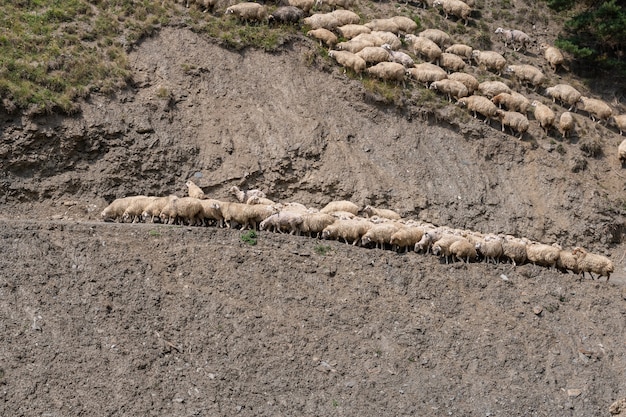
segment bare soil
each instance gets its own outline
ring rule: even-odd
[[[112,98],[94,95],[77,117],[0,115],[2,130],[0,145],[0,409],[1,416],[134,415],[239,415],[608,416],[610,404],[626,396],[626,282],[624,232],[624,174],[614,152],[622,138],[612,129],[586,122],[581,114],[578,136],[566,142],[544,134],[536,124],[523,142],[475,119],[453,105],[426,108],[407,96],[402,103],[387,103],[318,55],[318,48],[306,39],[295,40],[275,54],[256,50],[230,51],[183,27],[168,27],[138,45],[130,55],[134,85]],[[191,177],[209,196],[227,200],[230,186],[264,189],[272,199],[318,206],[339,199],[397,209],[406,217],[485,232],[508,233],[565,246],[582,246],[611,257],[617,268],[609,283],[528,265],[442,263],[434,256],[354,247],[337,242],[261,232],[254,247],[243,241],[240,230],[100,222],[99,213],[113,198],[139,194],[185,194],[184,182]],[[598,154],[589,158],[578,145],[589,136],[597,142]]]

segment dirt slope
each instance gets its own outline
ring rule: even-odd
[[[111,99],[94,96],[77,118],[0,116],[3,128],[0,145],[0,252],[0,326],[0,415],[421,415],[606,416],[611,403],[626,396],[624,225],[624,176],[613,154],[621,138],[607,128],[586,124],[575,141],[559,143],[535,129],[530,140],[521,141],[473,119],[454,106],[386,105],[318,55],[313,43],[298,40],[275,55],[253,50],[231,52],[183,27],[170,27],[143,41],[130,55],[135,87]],[[136,194],[184,194],[184,182],[191,177],[211,196],[226,199],[231,185],[264,188],[273,199],[319,206],[335,198],[394,208],[405,216],[486,232],[505,232],[566,246],[582,245],[612,257],[617,268],[609,283],[590,281],[532,266],[440,264],[434,257],[413,253],[404,255],[291,236],[262,234],[256,247],[242,243],[238,231],[101,223],[97,215],[112,198]],[[603,151],[595,159],[583,155],[577,143],[592,133]],[[328,256],[318,254],[322,244],[332,247]]]

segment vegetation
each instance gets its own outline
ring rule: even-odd
[[[253,246],[257,244],[257,235],[255,231],[253,230],[248,230],[247,232],[241,235],[241,241],[250,245]]]

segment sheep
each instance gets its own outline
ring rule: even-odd
[[[365,33],[367,34],[371,32],[371,29],[364,25],[350,24],[340,26],[336,28],[337,32],[344,38],[351,39],[361,34]]]
[[[484,68],[494,72],[498,75],[501,75],[502,70],[505,68],[507,62],[505,58],[500,54],[494,51],[488,51],[472,50],[472,59],[478,64],[480,68]]]
[[[228,15],[232,15],[243,21],[247,23],[253,21],[260,22],[265,19],[267,15],[266,7],[258,3],[252,2],[243,2],[231,6],[226,9],[225,14]]]
[[[324,213],[308,213],[306,214],[302,214],[303,220],[299,227],[298,235],[303,234],[312,237],[318,238],[325,228],[330,225],[338,219],[330,214]]]
[[[273,206],[260,204],[250,205],[242,203],[230,202],[222,202],[221,207],[222,214],[227,228],[231,228],[233,227],[232,223],[233,221],[242,226],[242,230],[250,229],[255,230],[258,224],[277,211]]]
[[[371,33],[365,33],[358,35],[350,40],[350,42],[359,43],[364,43],[368,46],[381,46],[385,43],[382,38],[370,32]]]
[[[397,15],[390,18],[398,27],[399,32],[409,33],[413,33],[418,27],[417,23],[412,19],[408,17],[404,16]]]
[[[282,212],[274,213],[259,223],[259,230],[270,230],[268,231],[283,233],[283,230],[288,232],[292,235],[298,233],[300,225],[303,223],[303,216],[298,213],[286,211],[280,211]]]
[[[529,121],[526,116],[518,112],[512,111],[499,111],[501,112],[497,115],[500,120],[502,132],[505,130],[505,126],[509,126],[512,132],[515,131],[520,134],[519,140],[522,140],[524,133],[528,131],[530,125]]]
[[[563,66],[565,60],[563,55],[561,51],[557,48],[549,45],[545,43],[540,44],[540,49],[544,51],[544,57],[549,64],[553,71],[556,72],[559,66]]]
[[[151,222],[154,223],[155,218],[159,218],[161,211],[170,200],[179,198],[175,195],[170,195],[165,197],[159,197],[153,200],[146,206],[141,214],[141,218],[143,222],[147,222],[149,217]]]
[[[315,0],[286,0],[285,3],[289,6],[293,6],[297,7],[301,9],[306,13],[308,14],[315,4]]]
[[[563,249],[557,245],[551,245],[533,242],[526,245],[526,256],[528,261],[534,264],[551,268],[556,268],[556,267],[560,252]]]
[[[474,245],[465,239],[461,239],[452,243],[449,248],[449,251],[452,256],[458,260],[467,263],[469,263],[471,259],[476,259],[477,255],[477,252]]]
[[[449,74],[447,78],[451,80],[459,81],[465,85],[468,91],[468,95],[472,95],[477,90],[479,86],[479,82],[473,75],[461,72],[456,72]]]
[[[514,267],[515,266],[522,263],[526,261],[527,257],[526,247],[526,243],[524,240],[508,235],[503,237],[502,244],[502,256],[509,259],[512,263]]]
[[[344,72],[345,74],[345,69],[349,68],[358,74],[362,73],[366,68],[366,62],[360,57],[353,53],[346,51],[336,51],[334,50],[329,52],[329,57],[334,58],[338,64],[344,67]]]
[[[261,197],[257,195],[251,195],[245,202],[246,204],[250,205],[259,204],[270,205],[274,205],[277,204],[273,201],[264,197]]]
[[[388,223],[373,224],[368,230],[361,238],[361,245],[366,246],[371,243],[375,243],[376,248],[384,249],[385,244],[390,244],[390,240],[392,235],[400,229],[401,225],[397,223],[393,222],[386,222]]]
[[[306,36],[310,37],[319,41],[321,47],[323,43],[330,48],[337,44],[338,39],[336,35],[328,29],[323,28],[314,29],[310,30],[306,33]]]
[[[402,42],[398,36],[391,32],[385,31],[373,31],[369,34],[379,39],[383,43],[376,42],[376,46],[381,46],[384,44],[388,44],[393,51],[399,50],[402,46]]]
[[[546,88],[546,94],[552,98],[553,102],[559,101],[562,105],[563,104],[569,105],[568,111],[576,110],[577,104],[581,100],[582,94],[578,90],[571,86],[567,84],[558,84],[553,86]]]
[[[584,277],[585,272],[589,273],[592,279],[594,279],[592,272],[598,274],[598,278],[601,276],[606,276],[608,281],[612,272],[614,272],[614,265],[612,261],[605,256],[591,253],[589,253],[584,249],[580,247],[575,247],[572,251],[573,256],[577,259],[577,265],[580,274]]]
[[[626,139],[622,141],[618,147],[618,159],[620,162],[622,166],[623,166],[626,161]]]
[[[189,197],[181,197],[183,198],[172,199],[163,208],[159,216],[163,224],[186,224],[191,226],[200,225],[202,224],[203,207],[200,199]]]
[[[444,52],[454,54],[465,59],[469,62],[471,61],[473,49],[470,45],[460,44],[456,43],[446,48]]]
[[[437,256],[445,257],[446,263],[447,265],[449,262],[449,257],[453,254],[450,250],[450,246],[455,242],[462,240],[468,243],[470,242],[461,236],[449,234],[443,234],[440,238],[433,242],[432,247],[432,253]],[[472,249],[474,249],[472,244]]]
[[[388,59],[394,62],[401,64],[406,68],[414,67],[415,64],[412,58],[407,54],[403,52],[399,51],[394,51],[390,45],[386,43],[382,45],[382,48],[386,50],[388,55]]]
[[[541,103],[536,100],[534,100],[531,104],[532,107],[534,107],[534,115],[535,119],[539,121],[540,125],[545,132],[548,133],[550,127],[554,126],[555,121],[556,117],[555,113],[547,106]]]
[[[391,235],[389,242],[395,250],[402,250],[403,248],[405,254],[410,248],[414,248],[415,244],[421,240],[424,234],[424,229],[420,227],[414,226],[406,226],[399,229]]]
[[[429,87],[432,82],[438,81],[447,78],[447,74],[445,70],[438,66],[434,64],[428,63],[420,63],[422,64],[417,64],[412,68],[408,68],[406,71],[406,75],[414,79],[419,82],[424,83],[425,87]]]
[[[452,102],[452,97],[458,100],[460,98],[468,96],[468,89],[464,84],[459,81],[448,79],[444,79],[442,80],[433,82],[430,86],[430,89],[439,91],[443,93],[447,96],[449,102]]]
[[[445,32],[439,29],[426,29],[418,34],[418,36],[424,37],[429,39],[436,43],[441,49],[447,45],[452,43],[451,37]]]
[[[359,212],[359,206],[349,201],[345,200],[334,201],[330,202],[319,211],[321,213],[328,213],[330,214],[334,212],[343,211],[350,213],[356,216]]]
[[[472,112],[475,119],[477,117],[477,113],[479,113],[485,117],[484,123],[489,123],[492,118],[496,117],[499,113],[498,109],[488,98],[481,96],[474,95],[462,98],[457,101],[457,105],[467,107],[468,111]]]
[[[422,57],[427,61],[431,63],[438,61],[441,56],[442,52],[438,45],[430,39],[423,37],[416,36],[411,34],[405,35],[405,40],[410,43],[412,49],[415,55],[418,55]]]
[[[563,112],[559,118],[558,129],[564,140],[570,134],[574,131],[575,127],[575,120],[571,112]]]
[[[464,60],[460,57],[454,54],[448,53],[443,52],[439,59],[439,65],[443,68],[449,72],[458,72],[463,70],[466,65]]]
[[[246,202],[249,198],[253,196],[257,196],[263,198],[267,198],[266,194],[262,191],[258,189],[253,189],[245,191],[241,190],[236,186],[232,186],[229,190],[230,194],[236,197],[237,200],[242,203]]]
[[[332,9],[334,9],[338,7],[340,7],[344,9],[348,9],[353,6],[354,0],[316,0],[315,2],[315,6],[319,8],[322,8],[323,6],[327,6]]]
[[[511,93],[512,91],[504,82],[500,81],[484,81],[478,85],[478,91],[483,95],[489,98],[491,98],[499,94],[504,93]]]
[[[497,34],[502,34],[505,44],[506,48],[510,42],[513,47],[513,51],[519,51],[526,48],[526,46],[531,40],[530,36],[522,31],[514,29],[513,30],[505,29],[498,27],[495,32]],[[515,47],[516,42],[520,47]]]
[[[193,1],[202,11],[203,12],[211,11],[215,6],[217,4],[217,0],[197,0]],[[189,5],[189,0],[187,3],[187,8]]]
[[[344,211],[338,210],[340,211],[334,211],[330,213],[329,214],[338,219],[343,220],[352,219],[358,216],[350,212]]]
[[[135,199],[142,199],[148,196],[138,195],[140,196],[133,196],[121,198],[116,199],[105,208],[101,213],[101,217],[103,221],[116,221],[122,218],[124,212]]]
[[[471,7],[462,1],[458,0],[436,0],[432,3],[434,8],[441,6],[444,13],[446,20],[450,14],[464,21],[464,25],[467,26],[469,17],[472,11]]]
[[[350,219],[346,220],[338,220],[324,228],[322,232],[322,239],[343,239],[346,244],[352,243],[355,247],[360,242],[361,238],[369,229],[373,224],[367,221],[355,219]]]
[[[138,197],[133,199],[128,206],[124,211],[122,215],[122,222],[126,222],[130,220],[133,223],[135,223],[142,220],[142,214],[148,205],[158,197],[145,197]]]
[[[533,91],[536,91],[536,87],[544,84],[546,80],[546,77],[541,70],[531,65],[524,64],[522,65],[510,65],[506,68],[505,72],[513,74],[520,82],[524,83],[528,83],[533,86]]]
[[[304,11],[296,6],[283,6],[278,8],[268,16],[268,23],[270,26],[278,24],[298,24],[304,16]]]
[[[475,244],[475,248],[479,254],[483,256],[485,263],[493,262],[494,264],[498,264],[500,258],[503,254],[502,239],[499,237],[492,237],[488,238],[486,237],[480,241]]]
[[[609,120],[610,123],[615,125],[618,129],[620,135],[623,135],[623,131],[626,130],[626,114],[621,114],[623,115],[612,116]]]
[[[373,66],[366,69],[367,73],[376,77],[384,81],[390,81],[403,82],[405,74],[405,69],[403,65],[398,63],[392,62],[380,62]]]
[[[500,108],[504,107],[506,110],[519,112],[523,114],[527,113],[530,106],[530,101],[523,95],[515,91],[511,91],[510,93],[506,93],[506,92],[498,94],[492,97],[491,101],[495,104]]]
[[[573,255],[572,251],[568,250],[561,250],[559,253],[559,257],[557,261],[556,268],[563,272],[570,270],[575,274],[579,273],[577,257]]]
[[[399,25],[391,18],[385,19],[374,19],[364,25],[369,28],[373,31],[386,31],[394,33],[399,33],[400,29]]]
[[[384,48],[376,46],[367,46],[355,54],[365,60],[366,63],[371,64],[379,64],[377,63],[388,61],[390,56],[389,52]]]
[[[361,21],[359,15],[352,11],[348,10],[338,9],[329,13],[333,16],[338,20],[339,24],[338,26],[341,26],[349,24],[357,24]]]
[[[184,184],[188,187],[188,196],[191,197],[201,199],[205,198],[205,195],[202,189],[196,185],[193,181],[189,180]]]
[[[442,230],[438,228],[433,228],[431,229],[425,230],[423,234],[421,239],[414,245],[414,252],[420,252],[425,251],[427,254],[431,248],[433,243],[441,237]]]
[[[390,209],[377,208],[367,205],[363,208],[362,212],[366,218],[369,217],[377,216],[388,219],[393,220],[400,220],[401,216],[396,212]]]
[[[590,98],[583,96],[580,99],[580,101],[583,105],[583,110],[587,112],[595,123],[597,117],[597,122],[604,121],[606,125],[612,114],[612,110],[610,106],[602,100],[598,99]]]
[[[336,27],[341,26],[340,23],[336,17],[329,13],[317,13],[303,19],[303,23],[307,26],[312,30],[323,28],[331,31],[335,29]]]
[[[199,201],[202,206],[202,210],[201,214],[202,222],[209,221],[207,222],[213,221],[217,222],[218,227],[224,227],[224,218],[221,209],[222,202],[218,200],[210,199],[204,199]]]

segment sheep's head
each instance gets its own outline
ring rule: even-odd
[[[500,27],[498,27],[495,31],[494,33],[497,34],[499,34],[504,32],[504,29]]]

